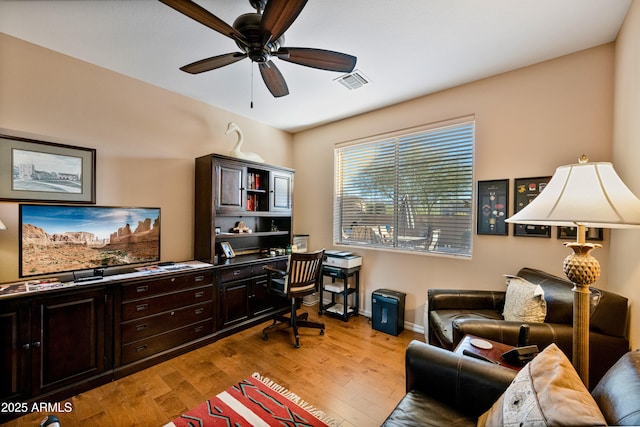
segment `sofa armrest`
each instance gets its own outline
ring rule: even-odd
[[[427,298],[428,310],[444,310],[449,309],[472,310],[476,309],[483,310],[495,310],[502,312],[504,305],[505,292],[501,291],[467,290],[443,289],[429,289],[427,293]]]
[[[473,358],[454,353],[447,350],[414,340],[409,345],[406,351],[406,392],[416,389],[468,415],[476,417],[483,413],[491,407],[509,385],[516,375],[516,371]]]

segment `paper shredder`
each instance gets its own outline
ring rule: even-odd
[[[403,331],[404,327],[405,293],[388,289],[378,289],[372,293],[372,325],[373,329],[396,336]]]

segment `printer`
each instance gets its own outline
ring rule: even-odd
[[[324,258],[323,262],[324,266],[328,267],[341,268],[350,268],[357,267],[362,265],[362,257],[351,252],[331,250],[327,250],[324,254]]]

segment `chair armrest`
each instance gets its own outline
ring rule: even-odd
[[[444,289],[429,289],[427,297],[428,311],[437,310],[443,310],[447,309],[452,310],[458,309],[463,310],[472,310],[476,309],[485,310],[496,310],[501,312],[504,306],[505,291],[466,290]]]
[[[406,385],[407,392],[413,389],[419,390],[431,397],[449,405],[468,415],[476,417],[488,410],[510,384],[517,372],[510,369],[473,358],[454,353],[447,350],[414,340],[409,345],[405,353]]]
[[[266,266],[265,266],[262,268],[268,272],[266,273],[272,273],[280,275],[282,277],[286,276],[287,272],[284,270],[278,269],[272,266],[268,265]]]

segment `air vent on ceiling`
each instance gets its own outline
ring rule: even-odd
[[[346,87],[350,90],[354,90],[362,87],[370,83],[370,80],[359,70],[355,70],[348,74],[339,77],[334,81],[338,81],[341,84]]]

